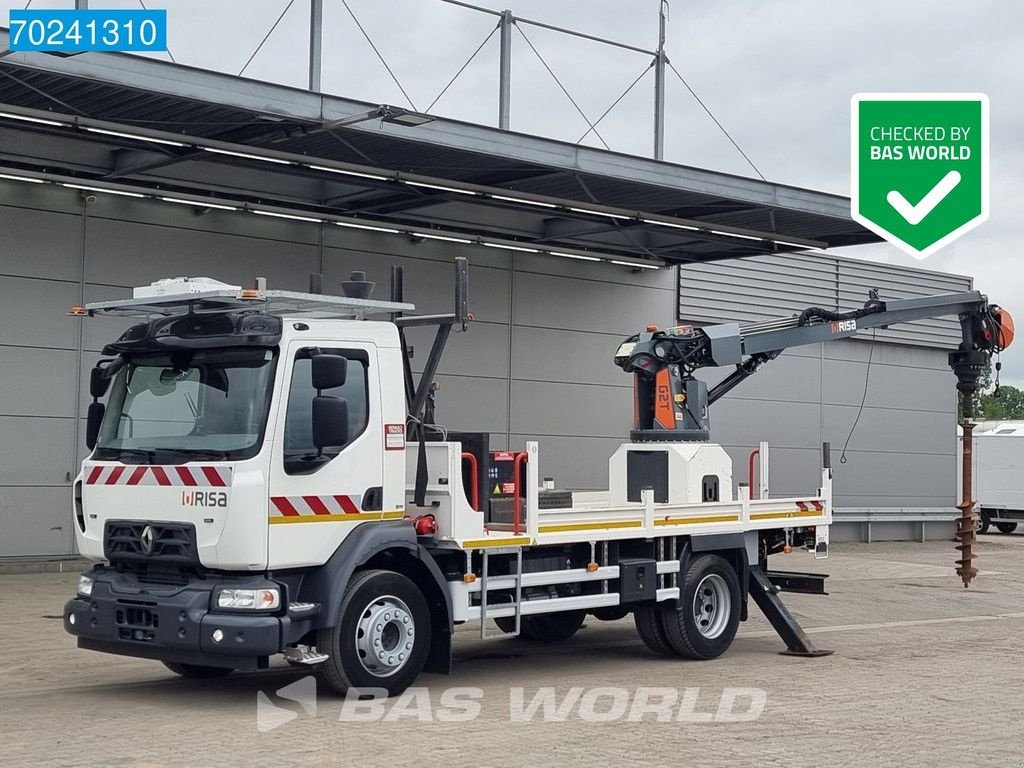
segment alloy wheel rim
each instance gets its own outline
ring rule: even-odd
[[[408,663],[415,643],[415,624],[412,614],[405,602],[394,596],[388,595],[376,598],[363,609],[355,629],[355,648],[361,664],[366,671],[377,677],[387,677],[395,674]]]

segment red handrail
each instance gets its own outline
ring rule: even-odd
[[[521,532],[520,507],[520,473],[519,468],[521,462],[525,464],[528,460],[528,453],[524,452],[520,452],[515,457],[513,465],[514,491],[513,492],[514,497],[513,506],[513,533],[518,536]]]
[[[751,500],[755,499],[754,492],[754,480],[755,466],[754,459],[760,455],[759,449],[755,449],[749,454],[748,465],[748,495]]]
[[[478,464],[477,457],[472,453],[464,451],[461,455],[462,460],[470,462],[471,476],[471,495],[470,502],[473,509],[480,512],[479,497],[479,485]]]

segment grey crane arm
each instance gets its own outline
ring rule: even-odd
[[[667,428],[663,431],[680,434],[662,439],[707,439],[706,408],[788,348],[855,336],[861,331],[919,320],[958,315],[962,333],[960,345],[950,352],[949,362],[958,378],[957,388],[966,393],[977,391],[979,378],[992,354],[1008,347],[1013,337],[1013,324],[1009,314],[976,291],[888,301],[881,301],[873,290],[863,307],[841,312],[812,306],[790,317],[749,324],[727,323],[702,327],[682,326],[661,330],[652,327],[623,341],[614,358],[616,365],[637,376],[637,389],[652,388],[648,395],[638,392],[638,412],[642,418],[633,432],[658,431],[659,418],[656,407],[659,395],[670,397],[678,406],[683,422],[694,422],[683,429]],[[734,365],[736,369],[710,390],[689,385],[698,368]],[[645,419],[648,411],[654,414],[652,419]],[[657,392],[659,386],[669,391]]]

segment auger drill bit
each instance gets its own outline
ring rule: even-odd
[[[957,519],[955,536],[958,542],[956,549],[960,551],[961,557],[956,563],[956,571],[962,580],[966,589],[978,572],[971,562],[977,557],[973,552],[976,527],[974,511],[975,503],[972,497],[972,449],[974,425],[967,413],[969,409],[966,403],[971,399],[965,396],[964,419],[961,426],[963,430],[961,471],[962,475],[962,499],[958,507],[961,511],[961,516]]]
[[[961,466],[962,488],[961,502],[958,506],[962,515],[957,519],[955,535],[958,542],[956,548],[960,553],[960,559],[956,561],[956,571],[966,589],[978,572],[971,562],[977,558],[973,551],[976,527],[974,508],[972,475],[973,417],[975,395],[979,390],[979,381],[988,359],[984,352],[974,351],[959,351],[950,354],[950,363],[957,377],[957,388],[959,392],[963,417],[962,462]]]

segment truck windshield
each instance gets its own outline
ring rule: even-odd
[[[238,460],[256,455],[260,447],[268,413],[276,355],[273,350],[262,348],[186,350],[134,357],[115,375],[93,457],[97,459],[120,460],[132,463],[171,463],[196,459]]]

